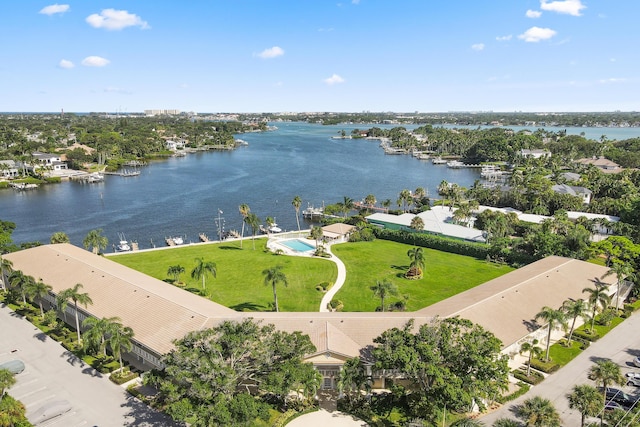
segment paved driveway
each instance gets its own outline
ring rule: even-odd
[[[610,359],[621,366],[623,374],[632,370],[640,371],[640,369],[632,367],[631,362],[635,356],[640,356],[640,313],[635,313],[601,339],[594,343],[571,362],[530,390],[527,394],[481,418],[485,425],[489,426],[497,419],[502,417],[513,418],[513,408],[526,399],[538,395],[550,399],[558,410],[562,418],[564,427],[580,427],[580,416],[579,412],[569,409],[566,395],[572,392],[573,385],[584,384],[596,385],[586,377],[589,370],[598,359]],[[631,395],[638,395],[638,390],[634,387],[623,386],[619,388]]]
[[[83,426],[117,427],[128,426],[176,426],[171,420],[132,397],[121,387],[116,385],[67,351],[59,344],[42,333],[30,323],[16,314],[3,304],[0,304],[0,362],[15,359],[21,359],[26,365],[24,372],[16,375],[17,383],[7,391],[14,397],[25,404],[28,418],[45,403],[58,400],[67,400],[73,408],[65,414],[42,424],[44,426],[62,426],[66,427]]]
[[[332,412],[322,409],[321,410],[298,417],[288,424],[287,427],[325,427],[329,426],[334,427],[362,427],[367,425],[364,421],[358,420],[346,414],[336,411]]]

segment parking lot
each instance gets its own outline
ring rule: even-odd
[[[628,372],[640,372],[640,368],[633,366],[633,360],[640,355],[640,336],[637,332],[640,327],[640,313],[636,312],[601,339],[592,344],[572,361],[557,372],[551,375],[523,396],[480,418],[487,425],[491,425],[496,419],[504,417],[514,418],[514,408],[525,400],[534,396],[540,396],[550,399],[561,415],[563,427],[580,427],[580,413],[570,409],[566,397],[577,384],[599,385],[588,379],[588,371],[598,360],[609,359],[619,365],[623,376]],[[632,396],[638,397],[640,388],[626,385],[613,386]]]
[[[15,359],[23,360],[25,367],[24,371],[16,376],[17,383],[7,392],[25,404],[27,417],[32,421],[40,408],[57,401],[67,401],[71,409],[63,414],[37,425],[41,426],[94,426],[98,427],[147,426],[172,426],[177,425],[162,414],[150,408],[131,396],[121,387],[114,384],[101,374],[82,362],[56,342],[49,338],[30,323],[16,314],[3,304],[0,305],[0,363]]]

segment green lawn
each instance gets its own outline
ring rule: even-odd
[[[415,311],[476,286],[513,270],[511,267],[489,263],[473,258],[424,248],[425,260],[425,274],[421,280],[408,280],[403,277],[408,268],[409,260],[407,252],[412,246],[379,239],[373,242],[362,242],[334,245],[331,250],[346,264],[347,276],[345,284],[335,297],[344,302],[344,311],[374,311],[381,301],[370,289],[377,281],[387,279],[396,284],[399,290],[399,296],[388,298],[384,303],[397,301],[408,294],[407,311]]]
[[[256,239],[256,249],[252,250],[252,240],[245,240],[241,250],[239,242],[188,246],[163,250],[127,254],[110,257],[110,259],[161,280],[173,281],[167,274],[168,266],[181,265],[186,271],[179,279],[186,283],[186,288],[202,289],[202,282],[191,278],[190,273],[196,264],[195,259],[201,257],[206,261],[214,261],[217,267],[217,278],[206,276],[206,294],[214,301],[239,311],[269,311],[273,300],[272,287],[264,285],[263,270],[281,264],[288,281],[288,287],[278,285],[277,292],[280,311],[318,311],[322,294],[314,288],[323,281],[334,282],[337,276],[337,269],[334,263],[325,259],[275,255],[265,251],[266,239]]]
[[[214,261],[217,266],[217,278],[207,277],[205,294],[215,301],[239,311],[267,311],[271,309],[273,298],[271,287],[264,285],[263,270],[281,264],[289,282],[288,288],[279,284],[277,291],[280,311],[318,311],[323,294],[314,288],[321,282],[336,282],[337,270],[334,263],[326,259],[275,255],[265,251],[266,239],[256,239],[256,249],[252,250],[252,242],[246,239],[241,250],[238,242],[188,246],[166,250],[132,253],[110,257],[110,259],[161,280],[172,282],[173,278],[166,273],[170,265],[182,265],[186,271],[179,279],[186,283],[185,288],[201,289],[202,283],[190,277],[190,273],[196,264],[195,259],[201,257],[206,261]],[[402,295],[409,295],[408,310],[415,311],[511,271],[510,267],[493,264],[477,259],[433,250],[425,249],[426,269],[425,278],[418,280],[407,280],[402,277],[408,266],[409,260],[406,253],[412,246],[383,240],[371,242],[349,243],[336,245],[331,249],[346,263],[347,281],[336,297],[345,303],[344,311],[374,311],[381,302],[369,288],[378,280],[389,279],[397,285],[401,296],[388,298],[389,303],[399,300]]]

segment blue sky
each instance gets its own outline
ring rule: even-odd
[[[395,111],[400,112],[484,111],[640,111],[640,38],[637,28],[640,0],[345,0],[341,2],[318,0],[185,0],[76,1],[53,3],[45,1],[15,0],[4,3],[0,26],[0,111],[105,111],[140,112],[146,109],[177,109],[182,111],[215,112]]]

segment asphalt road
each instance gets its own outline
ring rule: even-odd
[[[504,417],[515,419],[513,412],[514,408],[524,400],[534,396],[541,396],[551,400],[559,412],[564,427],[580,427],[580,412],[569,409],[567,396],[575,385],[582,384],[598,385],[587,378],[588,372],[595,362],[602,359],[610,359],[620,365],[623,374],[630,371],[640,371],[640,368],[634,368],[631,363],[634,357],[640,356],[640,314],[636,312],[631,316],[601,339],[591,345],[571,362],[536,386],[523,396],[480,418],[486,426],[491,426],[496,419]],[[630,395],[638,395],[639,388],[628,386],[616,386]]]
[[[72,409],[64,414],[39,425],[43,426],[62,426],[67,427],[84,426],[107,427],[138,426],[177,426],[169,418],[147,406],[131,396],[121,387],[114,384],[107,378],[78,359],[56,342],[48,337],[26,320],[17,315],[4,304],[0,304],[0,362],[16,359],[22,360],[26,366],[25,370],[16,376],[17,382],[7,392],[25,404],[28,418],[33,416],[36,411],[48,402],[66,399],[71,405]]]

